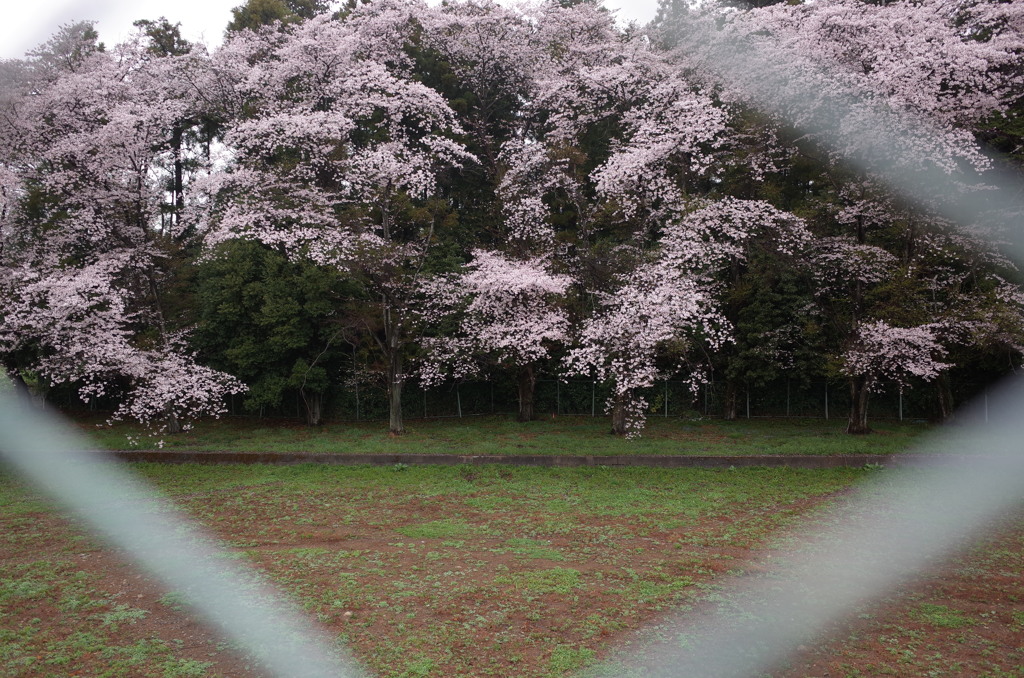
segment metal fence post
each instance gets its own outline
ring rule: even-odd
[[[457,383],[456,385],[457,407],[458,417],[462,419],[461,397],[459,387]]]
[[[828,420],[829,418],[829,414],[828,395],[827,380],[825,383],[825,399],[824,403],[825,407],[825,419]]]
[[[664,417],[668,418],[669,414],[669,382],[666,378],[665,384],[664,395]]]
[[[596,416],[596,381],[592,381],[592,409],[591,416],[594,417]]]

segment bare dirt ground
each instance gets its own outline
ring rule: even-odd
[[[456,496],[413,491],[396,494],[387,490],[278,492],[267,483],[254,487],[186,493],[176,497],[223,540],[231,552],[273,576],[331,635],[344,639],[374,674],[385,676],[553,676],[570,674],[602,659],[645,626],[674,608],[699,605],[709,589],[729,575],[762,567],[766,539],[844,490],[767,504],[740,503],[723,512],[708,512],[673,521],[577,509],[570,494],[558,502],[495,504],[496,486]],[[166,592],[80,530],[35,501],[27,500],[0,523],[0,677],[91,676],[257,676],[261,674],[189,616],[174,592]],[[826,640],[804,648],[778,676],[1024,676],[1024,519],[1008,520],[959,559],[914,580],[897,594],[865,610]]]

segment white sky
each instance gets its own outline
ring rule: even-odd
[[[102,41],[111,46],[118,43],[133,30],[132,22],[139,19],[156,19],[163,15],[172,23],[180,22],[184,38],[194,41],[202,41],[209,45],[219,44],[225,27],[230,20],[232,7],[243,4],[245,0],[9,0],[0,21],[0,58],[20,58],[27,51],[46,41],[60,25],[78,20],[95,20]],[[635,21],[645,23],[653,18],[656,10],[657,0],[605,0],[605,6],[617,11],[617,16],[621,22]]]

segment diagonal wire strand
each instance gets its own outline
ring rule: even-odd
[[[273,676],[281,678],[354,678],[367,675],[345,651],[332,649],[332,644],[258,573],[231,560],[212,537],[143,482],[101,453],[95,452],[59,418],[17,401],[11,394],[0,392],[0,457],[22,475],[157,578],[170,590],[180,593],[190,606],[239,648],[258,661]]]

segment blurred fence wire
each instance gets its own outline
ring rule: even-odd
[[[55,416],[18,400],[10,391],[0,391],[0,454],[8,464],[142,567],[161,580],[168,590],[180,593],[191,608],[274,675],[283,678],[345,678],[365,675],[353,659],[318,632],[308,619],[252,569],[240,565],[217,545],[218,541],[135,476],[100,453],[91,451],[87,442]]]

